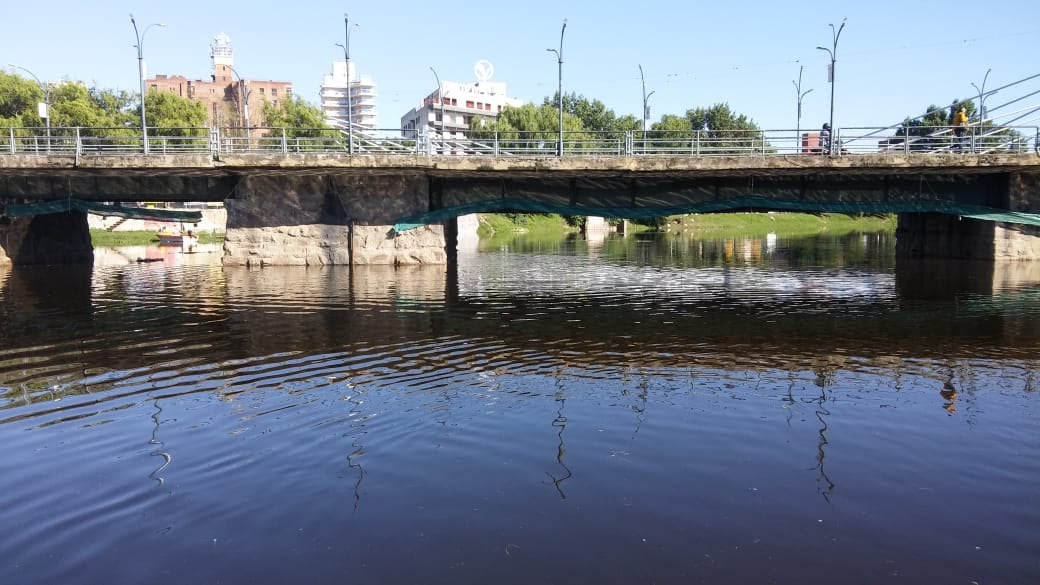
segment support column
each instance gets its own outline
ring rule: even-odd
[[[0,225],[0,264],[29,265],[54,264],[89,264],[93,262],[93,249],[90,238],[87,214],[78,210],[60,213],[10,219],[5,218]]]
[[[423,175],[401,176],[331,174],[307,176],[286,175],[241,178],[233,199],[227,199],[228,221],[223,260],[225,265],[263,266],[268,265],[365,265],[446,264],[447,258],[443,226],[426,226],[398,234],[391,228],[398,218],[428,211],[430,204],[429,183]]]

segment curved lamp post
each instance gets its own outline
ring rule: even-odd
[[[832,30],[832,48],[828,48],[820,46],[816,47],[819,50],[826,51],[829,55],[831,60],[829,80],[831,86],[829,123],[830,131],[828,138],[828,151],[833,155],[835,150],[829,147],[834,143],[834,135],[836,131],[834,124],[834,106],[835,84],[836,72],[835,68],[837,48],[838,41],[847,19],[844,19],[836,30],[833,24],[829,24]]]
[[[46,127],[47,148],[49,152],[51,141],[51,128],[50,113],[49,109],[50,105],[50,97],[51,83],[44,84],[33,72],[26,68],[12,64],[8,64],[9,67],[23,71],[31,76],[37,83],[43,92],[44,96],[44,107],[42,111],[42,116],[44,118]]]
[[[434,68],[431,65],[429,68],[434,75],[437,82],[438,90],[438,100],[440,104],[441,125],[440,132],[443,141],[445,129],[444,106],[444,95],[441,82],[439,76]]]
[[[978,126],[979,124],[978,135],[981,136],[986,113],[984,104],[985,96],[985,88],[986,82],[991,71],[990,67],[985,74],[982,83],[981,88],[973,82],[971,84],[978,92],[979,114],[979,119]]]
[[[656,92],[652,90],[649,94],[646,92],[645,79],[642,67],[640,63],[639,68],[641,78],[642,90],[642,100],[643,104],[642,125],[643,149],[646,150],[646,121],[649,116],[648,99]]]
[[[563,105],[562,82],[563,46],[564,35],[568,20],[564,19],[561,31],[559,50],[551,48],[545,49],[555,54],[558,62],[558,98],[559,120],[559,135],[557,149],[557,157],[563,157]]]
[[[802,116],[802,101],[805,96],[813,90],[811,88],[803,92],[801,90],[802,73],[803,73],[804,66],[800,66],[799,75],[797,82],[792,80],[796,90],[797,104],[796,131],[796,152],[801,153],[800,121]]]
[[[349,20],[349,15],[344,13],[345,33],[345,44],[335,43],[344,50],[344,58],[346,63],[347,81],[347,91],[348,139],[349,143],[348,148],[348,153],[352,155],[354,151],[353,138],[352,105],[352,91],[353,77],[351,73],[350,62],[350,34],[351,30]],[[355,27],[359,25],[355,23]]]
[[[228,65],[227,67],[234,75],[238,79],[239,85],[239,92],[241,97],[242,109],[243,111],[244,109],[243,120],[247,143],[247,150],[250,142],[250,129],[249,106],[248,102],[250,93],[247,86],[247,82],[242,78],[232,66]]]
[[[145,84],[143,58],[143,41],[149,29],[155,26],[161,27],[165,27],[165,24],[159,23],[153,23],[146,26],[143,30],[139,32],[133,15],[131,12],[130,19],[134,29],[137,42],[136,46],[139,65],[139,75],[141,99],[141,121],[143,145],[143,150],[144,154],[149,154],[149,147],[146,123],[145,102]]]

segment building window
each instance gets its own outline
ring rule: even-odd
[[[466,103],[465,107],[470,108],[474,108],[474,102],[472,101],[466,101]]]
[[[260,87],[259,89],[259,93],[262,94],[266,93],[265,92],[265,88],[264,87]]]
[[[277,97],[278,93],[278,89],[276,88],[272,88],[271,92],[272,98],[273,98]]]

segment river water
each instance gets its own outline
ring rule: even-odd
[[[1038,583],[1040,571],[1040,266],[896,262],[892,234],[861,234],[839,237],[709,240],[656,236],[534,240],[519,236],[465,247],[456,268],[223,268],[218,249],[98,248],[94,267],[0,268],[0,583],[497,583],[844,583]]]

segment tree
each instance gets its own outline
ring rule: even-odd
[[[619,118],[599,100],[589,100],[585,96],[572,93],[564,93],[563,104],[564,113],[573,115],[581,121],[583,130],[595,132],[620,133],[635,130],[641,127],[641,122],[631,115]],[[551,97],[546,97],[543,102],[543,106],[557,107],[559,92],[557,92]]]
[[[753,152],[761,152],[766,145],[760,128],[748,116],[734,113],[726,103],[718,103],[708,108],[699,107],[687,110],[683,117],[665,114],[659,122],[653,123],[646,137],[654,143],[654,148],[674,149],[686,151],[693,150],[701,153],[724,154],[735,154]]]
[[[265,101],[263,105],[263,117],[265,121],[265,125],[271,128],[285,128],[287,137],[305,137],[338,136],[338,134],[326,125],[322,111],[317,107],[308,103],[298,96],[293,96],[292,98],[281,100],[276,107],[269,101]]]

